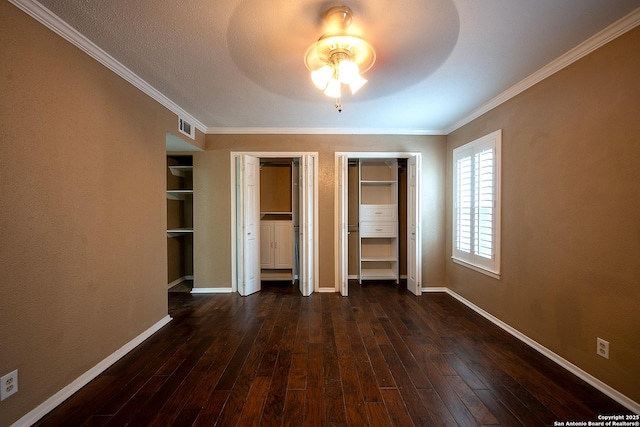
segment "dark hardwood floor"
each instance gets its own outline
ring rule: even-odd
[[[264,284],[262,292],[243,298],[235,294],[213,295],[169,294],[169,311],[174,320],[41,420],[37,425],[56,426],[314,426],[474,426],[478,425],[527,426],[553,425],[555,421],[597,420],[597,414],[621,414],[630,412],[446,294],[427,294],[416,298],[403,287],[384,283],[362,285],[352,284],[348,299],[335,294],[315,294],[305,299],[292,284]]]

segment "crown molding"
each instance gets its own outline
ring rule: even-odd
[[[640,8],[638,8],[513,86],[482,105],[465,117],[447,128],[440,130],[416,129],[371,129],[349,128],[273,128],[259,127],[239,128],[227,127],[223,128],[206,126],[166,96],[160,92],[80,33],[48,9],[34,0],[8,0],[14,5],[60,36],[74,45],[174,113],[192,122],[197,129],[206,134],[300,134],[323,135],[348,134],[361,135],[447,135],[507,101],[548,77],[568,66],[619,36],[640,25]]]
[[[445,135],[449,134],[528,89],[543,80],[563,69],[611,41],[634,28],[640,24],[640,7],[630,13],[559,57],[542,68],[487,102],[467,116],[454,124],[445,130]]]
[[[236,128],[224,127],[208,127],[206,134],[291,134],[330,135],[347,135],[351,134],[356,135],[415,135],[419,136],[430,135],[445,135],[444,130],[403,129],[381,128],[281,128],[259,127]]]
[[[99,47],[48,9],[34,0],[8,0],[14,5],[60,36],[74,45],[149,96],[174,113],[192,122],[197,129],[204,133],[207,127],[182,108]]]

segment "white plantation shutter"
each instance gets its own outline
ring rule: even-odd
[[[500,268],[499,237],[500,223],[499,194],[501,131],[498,131],[453,150],[454,205],[453,210],[453,251],[452,255],[454,259],[497,274]]]
[[[493,170],[493,149],[486,149],[474,156],[475,173],[474,192],[475,197],[474,202],[474,253],[479,256],[486,258],[492,258],[493,254],[493,207],[494,199],[493,195],[494,191]]]
[[[471,249],[471,241],[472,225],[471,221],[472,215],[471,208],[472,210],[472,164],[470,155],[456,161],[456,171],[457,183],[456,190],[457,198],[455,219],[458,232],[455,240],[457,249],[463,252],[470,253]]]

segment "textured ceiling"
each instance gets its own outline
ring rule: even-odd
[[[640,6],[639,0],[347,0],[343,2],[304,0],[190,0],[81,0],[40,0],[42,4],[212,131],[260,129],[266,130],[313,129],[353,131],[382,130],[401,133],[442,132],[488,101]],[[329,6],[347,4],[355,12],[353,25],[377,50],[377,62],[365,76],[370,81],[355,95],[343,95],[343,113],[333,109],[333,101],[313,87],[303,61],[304,52],[323,32],[320,16]]]

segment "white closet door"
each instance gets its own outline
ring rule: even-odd
[[[409,157],[407,164],[407,235],[407,289],[415,295],[421,295],[422,291],[421,276],[422,278],[421,229],[420,222],[421,218],[420,199],[419,195],[420,191],[421,159],[419,155]]]
[[[338,221],[339,223],[337,257],[336,261],[338,264],[338,274],[337,281],[339,284],[341,296],[348,296],[348,203],[345,202],[348,200],[348,155],[337,155],[337,166],[338,194]]]
[[[303,155],[300,162],[300,224],[299,228],[300,234],[300,272],[299,289],[303,296],[309,296],[313,291],[315,287],[316,272],[317,268],[314,261],[315,257],[316,239],[316,205],[315,192],[316,178],[317,174],[315,169],[316,167],[313,156]]]
[[[243,271],[243,276],[239,288],[239,293],[243,296],[249,295],[260,290],[260,188],[259,158],[247,155],[241,156],[242,183],[241,187],[242,213],[243,249],[242,253]]]

